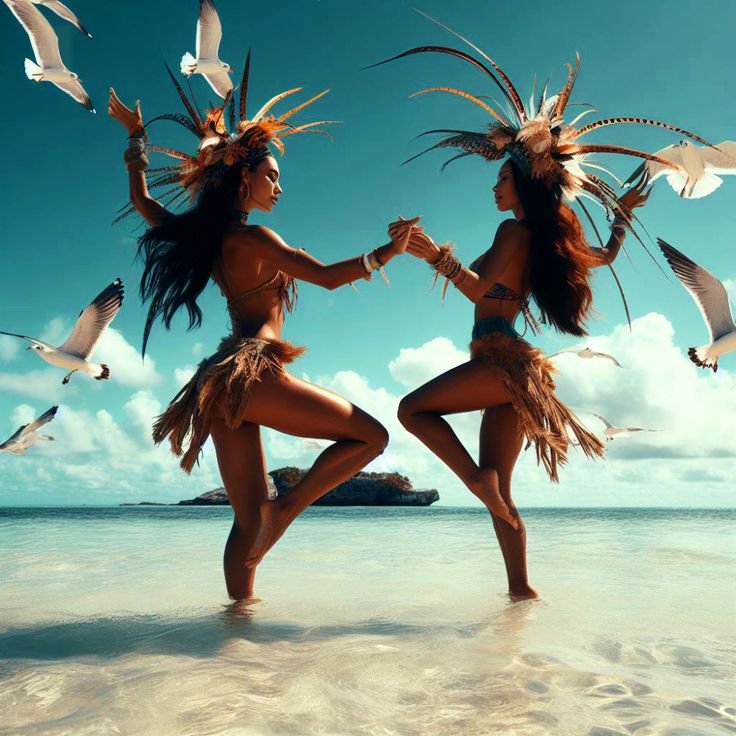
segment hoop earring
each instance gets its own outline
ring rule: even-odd
[[[250,188],[246,181],[247,191],[247,193],[244,197],[243,193],[243,189],[242,184],[239,193],[240,195],[240,199],[244,201],[250,198]]]

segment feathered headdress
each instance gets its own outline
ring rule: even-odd
[[[167,71],[186,109],[186,113],[170,113],[159,115],[146,123],[146,127],[159,120],[171,120],[183,126],[200,140],[195,154],[155,145],[146,145],[146,151],[159,152],[178,160],[177,164],[146,170],[149,189],[174,185],[161,196],[162,205],[169,206],[188,193],[190,201],[194,200],[204,188],[217,183],[228,167],[239,161],[247,161],[249,156],[271,144],[283,155],[284,149],[283,138],[301,132],[319,133],[330,137],[328,132],[317,127],[339,121],[325,120],[294,126],[287,122],[289,118],[326,94],[329,88],[277,117],[270,112],[276,103],[303,89],[299,87],[279,93],[268,100],[252,118],[248,119],[246,109],[250,63],[250,51],[246,59],[240,90],[239,109],[239,121],[236,122],[234,90],[229,91],[221,105],[207,110],[203,117],[193,98],[189,99],[168,66]],[[225,118],[229,106],[229,131]]]
[[[433,52],[448,54],[466,61],[482,71],[501,92],[507,109],[491,97],[479,97],[452,87],[436,86],[416,92],[414,96],[436,91],[450,93],[467,99],[485,110],[493,118],[486,132],[440,129],[421,134],[442,133],[451,134],[411,159],[431,150],[442,148],[459,148],[462,152],[444,163],[442,170],[452,161],[474,154],[489,160],[499,160],[507,153],[531,177],[540,179],[570,200],[576,200],[582,205],[581,199],[590,199],[602,205],[608,214],[617,207],[615,191],[610,183],[587,169],[601,171],[620,184],[612,173],[589,160],[590,154],[603,153],[625,154],[673,166],[655,155],[623,146],[581,143],[580,139],[593,131],[606,126],[625,124],[649,125],[671,130],[710,146],[700,137],[671,124],[638,117],[618,117],[602,119],[580,127],[575,127],[582,118],[594,110],[586,110],[568,123],[563,119],[579,70],[580,58],[578,53],[574,67],[568,64],[568,78],[562,90],[556,95],[547,97],[547,84],[537,95],[536,84],[526,108],[512,81],[491,58],[470,41],[438,21],[419,11],[423,15],[461,40],[476,52],[482,60],[457,49],[441,46],[423,46],[411,49],[374,66],[418,53]]]

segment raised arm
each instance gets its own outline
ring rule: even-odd
[[[592,266],[597,267],[613,264],[620,250],[626,235],[626,223],[630,220],[632,209],[646,205],[652,187],[645,191],[646,184],[643,180],[640,184],[630,189],[618,200],[619,208],[611,224],[611,235],[606,245],[601,248],[591,247],[595,260]]]
[[[110,88],[110,94],[108,111],[111,116],[117,120],[128,130],[129,138],[129,146],[125,153],[125,162],[129,177],[129,189],[131,203],[146,221],[151,225],[157,225],[164,221],[171,213],[167,210],[149,194],[144,172],[149,161],[146,156],[144,142],[146,137],[141,114],[140,101],[136,102],[135,110],[131,110],[124,105],[117,96],[113,88]]]
[[[251,253],[295,278],[315,284],[330,290],[362,278],[370,277],[370,273],[406,250],[412,228],[420,218],[416,217],[410,220],[398,220],[389,226],[390,241],[369,253],[331,264],[325,264],[304,251],[293,248],[286,244],[278,234],[268,228],[261,226],[249,227],[247,236],[243,233],[236,233],[230,237],[241,239]]]
[[[516,221],[510,219],[503,222],[499,227],[491,247],[478,261],[477,271],[462,266],[452,254],[448,246],[439,246],[425,233],[412,233],[409,248],[410,252],[426,261],[451,280],[458,290],[472,302],[476,304],[503,273],[510,260],[523,240],[528,237],[526,229]]]

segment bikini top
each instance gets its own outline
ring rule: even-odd
[[[289,275],[279,270],[265,282],[255,287],[246,290],[234,296],[230,296],[232,292],[221,261],[215,265],[216,273],[213,269],[213,278],[217,284],[222,294],[227,299],[227,307],[234,326],[240,323],[240,317],[235,309],[235,304],[245,298],[265,291],[278,290],[278,295],[283,308],[291,314],[295,306],[298,294],[298,287],[295,279]],[[214,279],[215,275],[219,276],[220,281]]]
[[[483,298],[491,299],[495,299],[518,302],[520,311],[525,321],[525,333],[527,328],[531,330],[533,334],[539,334],[541,329],[536,319],[532,313],[528,297],[524,297],[513,289],[500,282],[495,282],[483,296]],[[472,263],[470,267],[472,270],[478,264],[482,257],[481,256]]]

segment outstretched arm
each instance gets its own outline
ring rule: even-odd
[[[171,213],[167,210],[149,194],[144,172],[148,162],[144,147],[145,131],[141,115],[140,102],[136,102],[135,110],[131,110],[124,105],[117,96],[113,88],[110,88],[110,94],[108,111],[110,115],[124,125],[128,131],[130,143],[125,155],[126,168],[129,175],[129,187],[131,203],[146,221],[151,225],[157,225],[164,221]]]
[[[479,259],[477,272],[465,267],[451,255],[448,246],[439,246],[425,233],[412,233],[408,250],[414,255],[426,261],[444,275],[473,303],[477,303],[502,274],[518,246],[521,238],[525,236],[525,229],[514,220],[506,220],[499,226],[491,248]]]
[[[618,200],[619,207],[611,226],[611,235],[605,247],[601,248],[591,247],[594,255],[595,261],[592,265],[596,267],[612,264],[618,255],[626,235],[626,224],[631,218],[631,213],[634,209],[646,205],[652,187],[645,191],[646,184],[642,180],[641,184],[630,189]]]
[[[237,233],[231,237],[247,239],[247,247],[251,253],[295,278],[309,282],[330,290],[368,276],[371,272],[366,269],[366,263],[375,267],[384,265],[393,258],[406,250],[411,232],[419,217],[409,220],[398,220],[389,226],[390,242],[375,249],[364,257],[360,255],[346,260],[330,264],[325,264],[302,250],[298,250],[287,245],[278,234],[266,227],[258,226],[248,228],[248,235]]]

